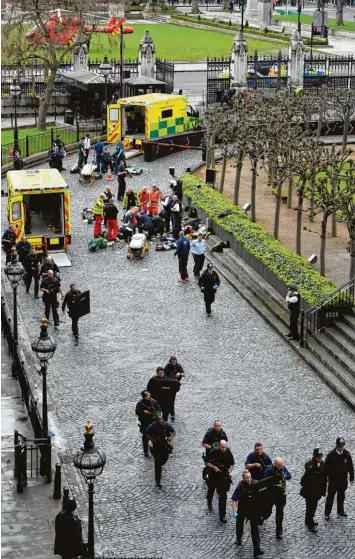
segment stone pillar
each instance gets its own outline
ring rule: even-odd
[[[238,32],[235,37],[232,49],[232,59],[234,60],[233,83],[233,87],[247,87],[247,45],[246,41],[241,32]]]
[[[152,78],[154,78],[155,58],[155,46],[153,41],[148,30],[140,42],[139,49],[140,75]]]
[[[270,26],[272,22],[272,12],[273,6],[272,2],[268,1],[261,1],[259,0],[258,5],[258,22],[261,26],[265,27],[266,26]]]
[[[304,72],[304,54],[303,41],[300,33],[296,30],[295,30],[290,41],[289,48],[289,85],[291,89],[303,88]]]
[[[84,70],[88,71],[88,47],[86,43],[74,45],[72,52],[72,61],[73,71]]]
[[[246,9],[244,16],[244,22],[248,20],[248,23],[257,21],[258,19],[258,0],[247,0],[247,4]]]

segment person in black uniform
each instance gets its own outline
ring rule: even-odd
[[[59,277],[60,277],[59,273],[59,269],[57,265],[53,260],[52,256],[48,256],[41,266],[40,273],[41,277],[44,278],[48,276],[49,269],[53,271],[54,276]]]
[[[55,520],[55,535],[54,554],[59,555],[64,559],[73,559],[84,554],[84,550],[82,532],[82,526],[81,521],[78,516],[73,514],[77,507],[76,502],[73,498],[69,498],[64,506],[64,510],[58,513]]]
[[[169,423],[165,422],[161,414],[157,414],[154,422],[147,427],[145,434],[153,443],[152,453],[155,461],[155,479],[157,487],[160,489],[162,488],[161,481],[162,466],[168,461],[169,456],[172,451],[172,447],[170,443],[176,434],[174,427]]]
[[[256,482],[252,477],[249,470],[245,470],[243,473],[242,480],[236,488],[232,496],[232,503],[233,517],[236,518],[236,544],[240,547],[242,540],[244,523],[247,518],[250,522],[251,534],[254,551],[254,558],[265,554],[260,548],[260,539],[258,523],[259,517],[259,511],[257,502],[252,487]]]
[[[211,512],[212,508],[212,502],[215,490],[216,488],[219,496],[219,509],[220,521],[223,523],[227,523],[226,517],[226,505],[227,493],[230,489],[231,479],[230,474],[234,467],[234,459],[233,455],[227,446],[227,442],[224,440],[220,440],[218,448],[210,450],[207,466],[210,470],[207,482],[208,489],[207,496],[208,507]]]
[[[263,451],[263,447],[260,442],[256,442],[254,446],[254,451],[250,453],[247,457],[245,464],[245,468],[250,471],[253,480],[259,481],[264,478],[264,472],[267,467],[272,465],[272,461],[270,457]]]
[[[148,457],[148,439],[145,434],[147,428],[152,422],[154,420],[157,413],[161,413],[161,408],[158,402],[152,398],[148,391],[144,391],[141,393],[142,399],[137,403],[135,412],[139,419],[140,423],[140,431],[142,435],[142,440],[144,453],[145,457]]]
[[[345,448],[345,441],[343,437],[338,437],[336,440],[336,448],[328,454],[325,460],[325,475],[328,481],[328,492],[325,505],[325,520],[329,521],[335,495],[337,492],[337,514],[342,517],[348,517],[344,510],[345,492],[348,485],[348,476],[352,485],[354,482],[354,468],[352,458],[350,454]]]
[[[208,474],[210,470],[206,465],[208,462],[208,456],[210,451],[214,448],[218,448],[218,445],[221,440],[228,442],[228,438],[226,432],[222,428],[222,421],[218,420],[214,420],[214,425],[207,430],[201,444],[206,450],[202,457],[204,461],[205,465],[202,476],[206,482],[208,478]]]
[[[40,296],[38,294],[39,290],[39,277],[40,263],[40,259],[39,254],[38,256],[34,247],[33,246],[30,254],[26,258],[25,262],[26,274],[26,293],[28,293],[31,285],[32,279],[34,279],[34,293],[36,299]]]
[[[289,333],[285,336],[292,340],[299,340],[298,327],[298,319],[300,312],[300,296],[297,290],[297,286],[289,286],[288,291],[286,297],[286,303],[288,304],[288,308],[290,312],[290,320]]]
[[[14,153],[13,160],[13,166],[14,170],[18,171],[19,170],[23,170],[24,168],[24,162],[19,151],[15,151]]]
[[[203,291],[207,315],[210,316],[211,314],[211,305],[215,299],[215,294],[217,290],[220,285],[220,279],[217,273],[214,269],[213,264],[209,263],[206,270],[202,273],[198,280],[198,284],[202,293]]]
[[[264,518],[268,518],[271,514],[272,506],[275,505],[276,511],[276,538],[280,540],[283,539],[283,528],[284,508],[286,504],[286,481],[291,479],[291,475],[285,466],[282,458],[276,457],[274,461],[273,465],[266,468],[264,472],[264,477],[273,477],[272,490],[272,501],[270,513],[269,515],[265,515]]]
[[[318,523],[314,521],[314,517],[320,498],[326,494],[326,479],[324,469],[324,463],[322,459],[323,455],[319,447],[314,449],[312,459],[305,464],[305,471],[301,479],[301,487],[300,495],[306,499],[306,508],[305,523],[311,532],[316,533],[317,531],[316,527]]]
[[[53,318],[55,327],[59,325],[59,318],[57,310],[58,303],[57,300],[57,293],[59,293],[63,296],[60,286],[59,280],[55,277],[53,270],[48,270],[48,276],[42,280],[41,284],[40,289],[43,293],[43,301],[45,305],[45,316],[49,321],[50,313],[51,308],[52,310]]]
[[[25,265],[26,257],[30,254],[32,246],[31,243],[27,241],[26,237],[23,237],[21,240],[16,243],[16,249],[19,259],[20,263],[25,267]]]
[[[167,378],[164,376],[164,368],[158,367],[156,376],[151,378],[148,383],[147,389],[159,403],[161,407],[164,421],[168,421],[168,416],[170,413],[173,422],[175,418],[175,414],[174,405],[177,392],[180,390],[180,382],[176,380]]]
[[[4,231],[3,235],[2,236],[2,247],[4,251],[6,254],[6,264],[8,264],[11,260],[11,250],[16,244],[17,239],[14,225],[9,225],[8,229]]]
[[[72,332],[76,341],[79,338],[78,323],[79,318],[76,309],[76,305],[75,305],[77,297],[82,293],[77,288],[75,283],[70,284],[70,290],[66,294],[63,301],[62,306],[62,312],[65,313],[65,307],[68,306],[68,314],[71,319],[72,323]]]
[[[184,370],[181,364],[179,363],[178,362],[176,356],[171,356],[167,364],[164,368],[164,373],[167,378],[175,379],[176,380],[181,381],[184,376]]]

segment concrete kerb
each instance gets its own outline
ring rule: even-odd
[[[50,390],[47,388],[48,421],[51,431],[56,434],[52,439],[52,457],[51,461],[52,475],[54,480],[55,464],[61,464],[62,468],[62,488],[67,486],[70,490],[70,495],[76,499],[78,506],[78,511],[85,511],[85,515],[80,514],[81,519],[86,519],[88,515],[88,509],[87,496],[84,490],[83,485],[82,477],[73,465],[73,459],[65,448],[65,441],[60,435],[60,424],[55,405],[51,397]],[[38,381],[37,364],[31,346],[31,342],[23,321],[21,313],[21,309],[18,305],[18,331],[19,337],[18,350],[20,358],[27,366],[29,373],[28,380],[32,396],[35,400],[36,386]],[[1,288],[5,303],[10,310],[13,307],[8,303],[12,298],[12,289],[2,270],[1,275]],[[38,393],[38,406],[41,410],[42,393]],[[96,539],[100,537],[99,531],[95,523],[95,531]],[[87,533],[83,525],[83,533],[87,540]],[[23,494],[26,498],[26,489]],[[40,325],[38,325],[38,330],[40,329]],[[78,449],[80,442],[78,441]]]

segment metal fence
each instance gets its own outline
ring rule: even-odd
[[[231,78],[231,58],[207,58],[207,106],[220,101],[221,98],[224,92],[230,90]]]
[[[165,93],[172,93],[174,89],[174,63],[162,59],[156,58],[156,79],[161,81],[166,82]]]
[[[248,57],[247,62],[247,79],[248,87],[254,89],[260,89],[271,88],[280,89],[287,86],[289,62],[289,58],[282,55],[280,50],[277,57],[267,56],[259,56],[256,50],[253,56]]]
[[[307,89],[320,87],[324,85],[334,89],[350,89],[355,88],[355,61],[352,56],[340,57],[336,57],[328,55],[317,55],[315,56],[305,57],[304,64],[304,88]]]

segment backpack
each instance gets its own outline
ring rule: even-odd
[[[88,246],[89,251],[92,252],[96,252],[107,247],[106,242],[101,236],[100,238],[96,238],[89,241]]]

